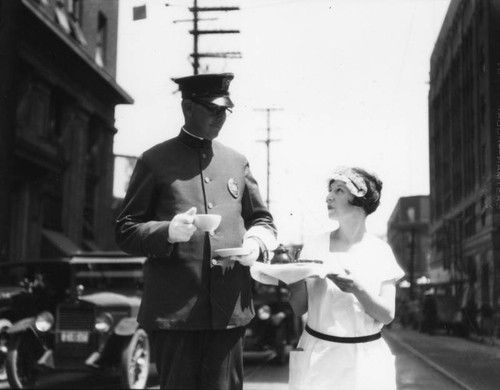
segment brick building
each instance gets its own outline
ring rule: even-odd
[[[498,310],[500,305],[500,98],[500,0],[452,0],[431,57],[429,105],[430,179],[431,221],[431,281],[449,294],[458,297],[463,308],[467,303],[477,308],[487,304]]]
[[[0,261],[18,261],[31,258],[58,256],[74,250],[112,249],[113,234],[111,215],[113,165],[114,109],[116,104],[132,103],[132,98],[115,82],[118,14],[118,0],[1,0],[0,8]]]

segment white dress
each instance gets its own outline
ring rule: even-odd
[[[304,351],[292,351],[290,355],[290,390],[396,390],[395,358],[383,339],[361,343],[352,344],[331,342],[316,338],[304,331],[297,346]],[[344,337],[355,337],[371,335],[380,332],[383,325],[365,312],[362,306],[352,293],[344,293],[329,279],[307,278],[308,304],[307,323],[312,329],[328,335]],[[329,252],[330,240],[330,231],[316,237],[305,244],[301,255],[301,259],[320,259],[326,262],[333,262],[356,273],[361,279],[365,279],[364,285],[376,295],[380,292],[381,285],[384,281],[397,280],[405,274],[397,263],[390,247],[385,242],[370,234],[366,234],[360,243],[353,246],[347,253]]]

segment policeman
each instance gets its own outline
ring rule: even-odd
[[[144,291],[137,322],[149,333],[160,378],[160,387],[166,389],[234,390],[242,388],[243,377],[242,354],[245,327],[254,315],[249,267],[257,260],[276,247],[276,227],[260,196],[258,186],[250,171],[247,159],[240,153],[215,141],[226,119],[227,112],[233,107],[228,88],[234,76],[230,73],[197,75],[174,79],[182,93],[182,108],[184,116],[184,125],[177,136],[153,147],[142,154],[136,164],[116,227],[116,240],[121,249],[130,254],[148,256],[144,272]],[[203,232],[194,225],[195,213],[217,214],[221,216],[220,226],[212,233]],[[242,247],[242,254],[220,262],[215,260],[215,249]]]

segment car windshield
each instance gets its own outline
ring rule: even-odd
[[[85,261],[83,260],[72,264],[75,285],[83,285],[85,293],[100,291],[110,291],[125,293],[129,292],[134,294],[138,291],[142,290],[143,284],[143,269],[142,262],[126,261]]]
[[[33,288],[49,286],[55,288],[59,288],[66,289],[69,285],[69,271],[67,263],[59,262],[50,262],[36,263],[4,264],[0,268],[0,285],[7,286],[21,286],[28,287],[28,283]]]
[[[31,262],[4,264],[0,265],[0,286],[11,286],[17,288],[19,293],[21,289],[29,292],[33,297],[33,302],[36,306],[36,311],[45,310],[47,309],[52,310],[55,306],[55,304],[66,297],[70,286],[70,274],[68,262],[54,261],[46,261],[44,262]],[[28,307],[28,302],[21,301],[17,303],[19,309],[27,311],[32,310]],[[12,298],[12,292],[8,292],[4,297]]]

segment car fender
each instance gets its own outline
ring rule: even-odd
[[[36,317],[28,317],[30,318],[26,318],[14,323],[8,330],[7,328],[7,333],[11,335],[13,334],[17,334],[25,331],[34,327]]]
[[[132,336],[136,331],[139,327],[139,325],[136,318],[134,317],[128,317],[120,320],[114,330],[114,333],[119,336]]]

